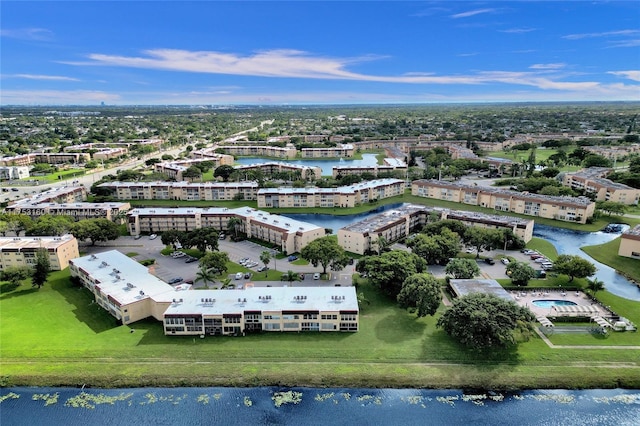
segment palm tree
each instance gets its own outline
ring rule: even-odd
[[[283,275],[283,279],[291,284],[294,281],[301,281],[299,273],[288,270],[286,274]]]
[[[213,282],[215,276],[212,270],[213,269],[208,269],[203,265],[201,265],[195,277],[194,282],[204,281],[204,284],[205,288],[208,288],[207,282]]]
[[[269,263],[270,263],[271,258],[271,254],[270,251],[264,250],[266,251],[262,251],[259,258],[260,258],[260,261],[264,264],[265,268],[265,277],[267,276],[268,272],[267,268]]]
[[[238,239],[237,238],[238,227],[240,226],[242,222],[239,218],[234,216],[229,219],[227,223],[227,230],[229,231],[233,231],[234,234],[234,238]]]
[[[228,288],[232,288],[236,287],[232,284],[232,279],[230,278],[226,278],[221,280],[221,288],[224,289]]]
[[[604,282],[599,280],[596,278],[592,279],[594,280],[588,280],[587,284],[587,288],[592,291],[593,295],[594,295],[599,291],[604,290],[605,288]]]

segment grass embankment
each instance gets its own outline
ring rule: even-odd
[[[0,362],[3,385],[25,385],[125,387],[130,386],[254,386],[269,385],[294,386],[405,387],[517,389],[528,388],[636,388],[640,386],[640,358],[637,351],[604,348],[592,349],[551,349],[537,336],[515,348],[483,352],[460,347],[434,325],[438,317],[416,318],[365,284],[359,289],[371,303],[362,303],[360,332],[354,333],[266,333],[238,338],[227,337],[205,338],[163,336],[160,322],[151,319],[128,326],[117,326],[114,318],[94,303],[88,290],[71,286],[67,271],[53,273],[50,280],[40,291],[24,287],[13,290],[2,284],[0,299]],[[610,298],[603,300],[621,312],[620,299]]]
[[[621,241],[619,237],[609,242],[599,245],[581,247],[582,250],[594,259],[615,269],[640,284],[640,260],[624,257],[618,255],[620,243]]]
[[[551,260],[555,260],[558,255],[557,251],[554,245],[548,241],[538,237],[534,237],[526,244],[526,248],[537,251],[545,256]]]

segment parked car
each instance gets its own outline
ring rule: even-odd
[[[136,235],[135,237],[134,235],[134,240],[138,240],[141,239],[142,236],[140,235]]]
[[[198,259],[194,257],[190,257],[186,259],[185,263],[190,263],[197,262],[198,260]]]
[[[470,247],[465,250],[465,252],[469,254],[473,254],[475,251],[475,249]]]
[[[239,272],[235,274],[235,279],[238,280],[242,279],[243,277],[243,273],[241,272]]]
[[[486,258],[485,257],[484,262],[490,265],[494,265],[495,263],[494,259],[492,258]]]
[[[314,273],[313,278],[315,280],[319,280],[320,278],[320,273]]]
[[[542,258],[538,258],[533,261],[536,263],[546,263],[550,261],[547,258],[543,257]]]
[[[510,263],[509,259],[505,258],[502,258],[501,261],[504,265],[508,265]]]
[[[154,240],[158,237],[157,234],[151,234],[149,237],[150,240]]]
[[[290,262],[294,262],[292,261],[298,260],[298,256],[294,255],[290,255],[288,258],[289,263]]]
[[[305,274],[301,273],[299,275],[300,280],[304,280],[305,278]]]
[[[544,256],[539,254],[535,254],[530,256],[530,258],[533,260],[541,258],[544,258]]]
[[[219,236],[219,240],[224,240],[226,237],[224,233],[220,233]]]
[[[246,279],[250,279],[251,278],[251,274],[250,272],[246,272],[244,275],[245,280]]]
[[[268,270],[270,269],[266,266],[263,266],[259,268],[258,267],[257,272],[263,272]]]
[[[181,277],[176,277],[171,279],[167,282],[170,284],[175,284],[179,283],[183,281],[183,278]]]
[[[353,265],[354,264],[354,260],[353,258],[349,258],[349,262],[348,263],[349,265]]]

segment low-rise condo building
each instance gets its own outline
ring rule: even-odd
[[[65,186],[63,187],[53,188],[36,194],[32,196],[15,201],[10,205],[23,204],[55,203],[71,203],[82,202],[87,199],[87,189],[83,186]]]
[[[74,236],[69,234],[60,236],[18,237],[0,237],[0,271],[12,266],[24,266],[33,267],[36,262],[36,255],[39,249],[45,250],[48,254],[51,269],[56,271],[64,269],[69,265],[69,260],[79,257],[78,242]]]
[[[114,250],[71,260],[70,273],[92,292],[97,303],[125,325],[150,317],[162,322],[165,335],[243,335],[250,332],[271,331],[332,331],[357,332],[359,327],[359,310],[355,287],[256,287],[248,286],[243,290],[207,290],[191,291],[186,284],[173,287],[150,274],[147,268],[118,251]]]
[[[636,225],[635,227],[628,230],[622,233],[620,242],[619,253],[617,253],[621,256],[628,257],[636,259],[640,259],[640,225]],[[640,268],[640,265],[637,266]]]
[[[422,226],[428,222],[431,216],[435,216],[439,220],[451,219],[461,221],[466,225],[494,229],[509,229],[526,242],[531,241],[533,234],[534,220],[507,216],[492,215],[474,212],[451,210],[410,204],[366,219],[347,226],[339,230],[337,234],[339,245],[349,252],[363,254],[378,250],[378,241],[381,236],[388,242],[394,242],[406,237],[418,227]]]
[[[23,166],[0,166],[0,180],[16,180],[30,177],[29,167]]]
[[[26,166],[37,163],[59,164],[70,163],[84,163],[90,160],[90,154],[86,153],[69,153],[71,152],[53,153],[45,152],[43,153],[32,153],[10,157],[6,157],[0,158],[0,166]]]
[[[332,167],[332,175],[334,179],[342,176],[351,175],[357,175],[370,174],[376,177],[383,175],[389,175],[396,172],[404,176],[408,169],[407,165],[403,160],[396,158],[384,158],[384,165],[360,166],[336,166]]]
[[[212,201],[241,199],[246,200],[256,200],[259,186],[257,182],[160,182],[107,182],[99,185],[99,187],[108,190],[112,196],[120,200],[208,200]]]
[[[336,207],[347,208],[382,199],[404,194],[405,182],[400,179],[379,179],[351,185],[332,188],[309,187],[305,188],[290,188],[286,187],[274,188],[263,188],[258,191],[258,208],[305,207]]]
[[[264,163],[246,165],[234,166],[237,171],[241,173],[246,171],[259,170],[266,176],[272,176],[277,174],[286,175],[288,180],[316,180],[322,178],[322,169],[318,167],[278,162],[270,162]]]
[[[221,154],[216,154],[211,156],[188,159],[158,163],[154,165],[154,170],[159,173],[164,173],[171,179],[181,181],[185,180],[183,174],[188,168],[194,165],[205,161],[214,163],[213,167],[214,169],[222,165],[232,165],[234,161],[233,156]]]
[[[417,180],[412,182],[412,194],[416,196],[479,206],[496,210],[551,219],[584,223],[593,215],[596,204],[586,197],[549,196],[519,192],[488,187],[480,187],[453,182],[433,180]]]
[[[301,148],[300,153],[302,158],[348,158],[353,157],[354,153],[354,146],[351,144],[338,144],[333,147],[307,148]]]
[[[284,147],[257,144],[255,145],[219,145],[208,149],[212,151],[218,150],[233,156],[242,156],[269,157],[287,159],[294,159],[297,155],[297,150],[291,143]],[[206,150],[199,150],[198,154],[194,153],[191,155],[205,155],[200,153]]]
[[[229,219],[236,218],[240,221],[236,227],[236,231],[244,234],[249,238],[255,238],[276,245],[285,253],[293,253],[298,252],[312,241],[326,235],[325,229],[306,222],[300,221],[250,208],[244,207],[235,209],[221,208],[142,208],[132,210],[128,214],[128,227],[131,235],[138,235],[142,233],[155,233],[170,230],[190,231],[205,227],[210,227],[222,231],[229,231]]]
[[[123,147],[118,147],[116,148],[104,148],[97,151],[93,153],[93,159],[99,161],[106,161],[111,159],[118,158],[124,156],[128,154],[128,149]]]
[[[617,202],[628,205],[637,205],[640,200],[640,189],[633,188],[627,185],[615,182],[605,178],[612,170],[611,168],[597,167],[592,167],[573,173],[563,173],[558,176],[563,185],[579,191],[594,197],[596,201],[608,201]]]

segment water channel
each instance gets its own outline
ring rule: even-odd
[[[556,248],[559,254],[570,254],[580,256],[595,264],[597,271],[594,277],[604,282],[607,290],[614,294],[627,299],[640,301],[640,289],[633,283],[618,273],[612,268],[596,261],[581,250],[580,247],[602,244],[619,237],[620,233],[590,232],[576,231],[557,227],[535,224],[534,231],[534,236],[550,241]],[[385,211],[397,208],[404,204],[396,203],[383,206],[369,212],[351,215],[336,216],[325,214],[284,214],[283,216],[312,223],[325,228],[331,228],[335,234],[340,228]],[[627,225],[622,229],[628,229]]]
[[[1,404],[0,419],[3,425],[79,425],[217,425],[439,425],[471,424],[476,425],[615,425],[626,426],[636,425],[640,414],[640,393],[636,390],[543,390],[489,393],[454,390],[320,388],[257,388],[139,388],[129,389],[11,388],[0,389]]]

